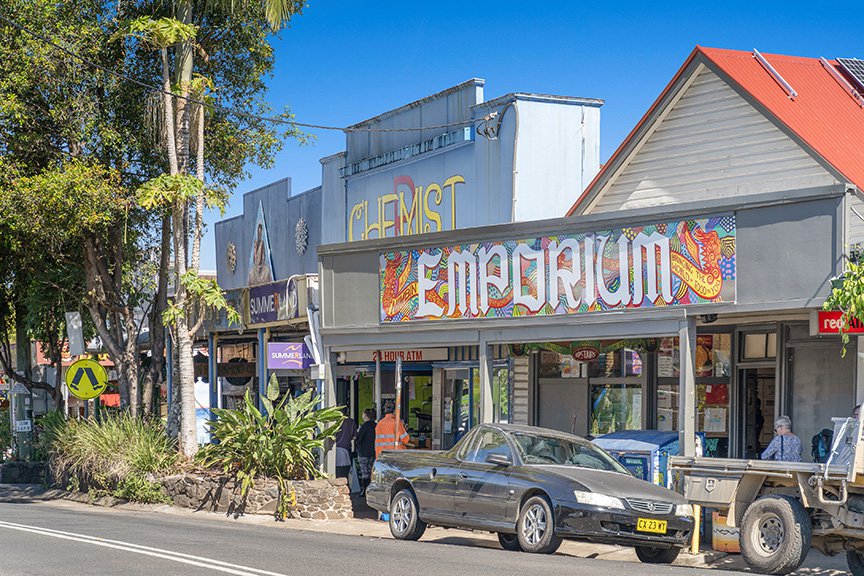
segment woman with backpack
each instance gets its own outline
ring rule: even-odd
[[[802,453],[802,444],[800,438],[792,433],[792,424],[791,419],[787,416],[781,416],[776,419],[774,424],[775,436],[769,445],[761,455],[761,459],[768,460],[800,462]]]

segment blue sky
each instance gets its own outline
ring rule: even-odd
[[[276,64],[268,97],[275,111],[289,105],[299,122],[347,126],[476,76],[486,80],[486,99],[517,91],[600,98],[606,101],[601,111],[601,162],[607,159],[644,113],[696,45],[814,57],[864,57],[864,9],[860,3],[772,2],[674,3],[622,2],[611,3],[474,1],[400,2],[391,1],[365,2],[311,0],[307,9],[274,41]],[[290,175],[294,194],[320,185],[320,158],[344,149],[344,135],[338,132],[312,131],[318,139],[311,145],[301,146],[288,140],[271,170],[250,167],[252,176],[236,190],[225,216],[211,213],[202,251],[202,268],[216,269],[212,222],[242,213],[242,193]]]

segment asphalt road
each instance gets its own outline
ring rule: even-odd
[[[704,570],[556,556],[538,556],[463,545],[421,542],[404,542],[238,523],[198,517],[192,518],[140,512],[99,509],[51,503],[18,503],[0,502],[0,576],[61,575],[113,576],[233,574],[241,576],[452,576],[464,576],[530,574],[534,576],[557,575],[693,575],[708,572]],[[722,576],[737,574],[723,571]]]

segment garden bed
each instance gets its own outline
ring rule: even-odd
[[[176,507],[239,515],[244,514],[275,514],[279,503],[279,488],[276,480],[258,479],[244,497],[234,479],[218,476],[208,476],[186,473],[163,477],[159,481],[164,491]],[[335,478],[303,481],[286,481],[286,499],[288,503],[288,517],[321,520],[348,519],[354,517],[348,485],[345,479]]]

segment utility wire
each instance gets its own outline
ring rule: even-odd
[[[286,125],[311,129],[338,131],[345,133],[358,132],[413,132],[427,130],[455,128],[473,125],[474,121],[469,120],[453,123],[417,127],[401,128],[382,128],[342,127],[305,123],[273,117],[267,117],[239,111],[215,104],[203,102],[191,97],[178,95],[110,68],[103,66],[84,57],[72,50],[0,14],[0,20],[42,42],[80,61],[88,66],[99,70],[110,75],[156,92],[195,104],[215,109],[236,116],[274,124]]]

